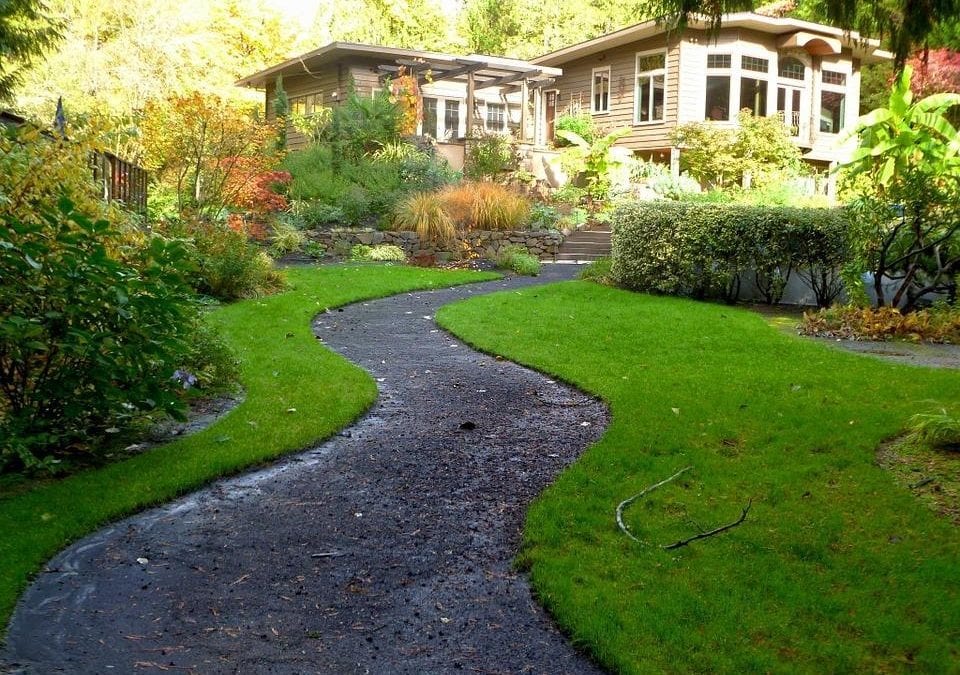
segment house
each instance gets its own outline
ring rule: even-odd
[[[318,106],[334,106],[345,100],[351,89],[361,96],[369,96],[384,87],[386,81],[402,72],[417,76],[423,101],[423,117],[418,132],[437,138],[439,151],[458,169],[463,166],[464,142],[468,129],[479,129],[494,133],[511,133],[522,141],[532,138],[536,128],[529,107],[520,104],[534,98],[533,93],[551,84],[561,71],[557,68],[536,65],[522,60],[480,55],[459,56],[432,52],[341,42],[335,42],[242,79],[236,84],[264,90],[267,116],[274,117],[273,105],[277,79],[280,75],[293,112],[309,114]],[[306,139],[294,129],[288,129],[288,146],[294,149],[304,146]]]
[[[644,158],[670,163],[677,173],[681,149],[671,146],[671,133],[678,124],[700,121],[733,126],[739,110],[746,108],[758,115],[780,115],[809,163],[822,168],[843,160],[851,148],[837,146],[844,130],[853,127],[858,117],[861,66],[892,57],[878,48],[880,43],[843,30],[809,22],[745,12],[725,15],[720,31],[712,31],[705,21],[691,21],[686,30],[672,32],[656,21],[648,21],[526,61],[483,55],[462,56],[342,42],[333,43],[239,80],[238,85],[264,89],[267,115],[273,117],[271,101],[280,74],[294,111],[308,115],[315,107],[337,105],[352,87],[359,95],[370,95],[402,70],[416,75],[421,86],[424,114],[419,131],[438,139],[438,149],[457,168],[462,166],[468,129],[513,134],[520,142],[535,173],[542,173],[538,155],[549,152],[557,117],[567,110],[588,112],[602,128],[629,128],[631,132],[619,142]],[[306,140],[292,128],[288,134],[289,147],[300,148]]]
[[[747,12],[725,15],[720,31],[712,31],[705,21],[692,21],[684,32],[671,32],[655,21],[645,22],[532,59],[537,65],[561,68],[563,73],[543,94],[543,135],[535,139],[540,144],[550,143],[555,117],[566,109],[588,112],[600,127],[631,129],[620,142],[642,157],[669,162],[678,171],[680,150],[670,143],[671,132],[679,124],[707,121],[722,125],[735,125],[737,113],[746,107],[756,115],[781,116],[808,162],[820,168],[845,159],[851,147],[837,147],[843,131],[854,127],[859,116],[860,72],[864,64],[892,58],[890,54],[879,49],[879,43],[836,28],[789,18],[776,18]]]

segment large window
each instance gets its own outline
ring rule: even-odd
[[[705,119],[712,120],[730,120],[731,84],[731,54],[707,54],[707,63],[706,91],[705,104]]]
[[[501,103],[488,103],[486,105],[486,131],[500,132],[504,130],[506,126],[506,106]]]
[[[446,100],[444,110],[444,132],[443,137],[448,140],[459,136],[460,118],[460,101],[456,100]]]
[[[635,123],[660,122],[664,120],[666,95],[666,52],[657,52],[656,53],[638,54],[636,60]]]
[[[820,110],[820,117],[819,130],[823,133],[839,133],[843,128],[846,115],[846,74],[839,72],[824,70],[821,75]]]
[[[610,66],[593,69],[592,74],[592,104],[591,111],[594,113],[607,113],[610,109]]]

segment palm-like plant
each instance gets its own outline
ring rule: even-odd
[[[630,133],[630,128],[620,128],[590,142],[575,132],[557,128],[556,134],[571,143],[572,147],[563,151],[569,156],[582,163],[581,173],[586,181],[589,194],[595,199],[604,199],[609,191],[609,174],[611,169],[623,163],[631,153],[628,149],[615,147],[616,141]]]

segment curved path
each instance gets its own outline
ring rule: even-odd
[[[600,435],[608,418],[602,403],[521,367],[474,352],[438,329],[431,318],[441,305],[473,295],[570,277],[573,268],[553,265],[538,279],[511,279],[439,291],[413,293],[355,305],[319,317],[314,327],[319,339],[377,377],[381,396],[372,410],[354,426],[320,446],[253,473],[226,480],[170,504],[122,521],[82,540],[54,558],[20,602],[9,631],[6,657],[24,672],[117,673],[174,671],[204,673],[431,673],[463,671],[489,673],[588,673],[597,669],[569,645],[532,598],[526,580],[511,569],[527,504]]]

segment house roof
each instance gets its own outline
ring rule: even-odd
[[[892,53],[879,49],[880,44],[878,40],[861,37],[858,33],[820,24],[789,18],[772,17],[749,12],[725,14],[722,19],[722,28],[744,28],[781,36],[787,41],[795,34],[802,34],[799,46],[812,45],[819,38],[826,48],[834,49],[838,46],[847,47],[853,51],[854,57],[869,63],[892,59]],[[661,20],[650,20],[540,56],[532,60],[534,64],[548,66],[559,66],[570,61],[631,43],[667,32],[668,28]],[[708,18],[701,17],[690,21],[687,28],[710,30],[711,26]]]
[[[396,69],[397,64],[406,66],[419,65],[430,69],[438,80],[446,73],[450,74],[449,79],[465,79],[470,72],[474,74],[478,87],[498,85],[525,78],[536,80],[559,76],[563,71],[545,64],[537,64],[527,61],[496,56],[474,54],[462,56],[433,52],[346,42],[334,42],[238,80],[236,85],[263,89],[279,75],[289,76],[314,72],[323,65],[352,57],[380,59],[385,70]]]

